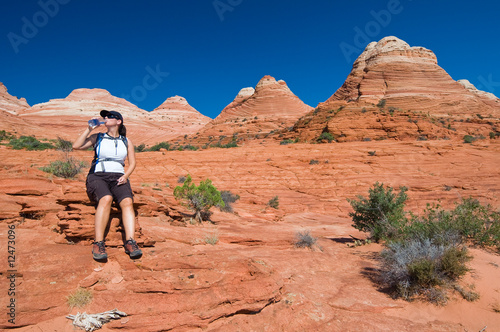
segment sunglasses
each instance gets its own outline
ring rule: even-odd
[[[120,118],[118,116],[111,114],[108,115],[104,117],[110,119],[115,119],[120,120]]]

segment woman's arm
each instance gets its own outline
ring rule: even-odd
[[[90,127],[87,127],[85,130],[77,139],[73,144],[72,148],[78,150],[82,150],[86,149],[95,144],[97,134],[94,134],[90,136],[89,135],[91,131]]]
[[[128,139],[128,143],[127,157],[128,161],[128,167],[123,176],[118,179],[118,185],[126,183],[127,180],[134,170],[136,166],[135,151],[133,143]]]

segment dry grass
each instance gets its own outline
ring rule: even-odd
[[[92,292],[86,289],[82,288],[78,288],[74,293],[69,295],[67,298],[68,307],[73,308],[75,307],[80,308],[84,307],[88,304],[92,302],[93,296]]]

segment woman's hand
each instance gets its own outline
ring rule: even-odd
[[[127,177],[125,175],[121,176],[117,181],[117,184],[120,185],[127,183]]]

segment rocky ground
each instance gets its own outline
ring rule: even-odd
[[[15,328],[21,331],[75,331],[66,315],[77,312],[98,313],[116,308],[129,314],[125,318],[106,324],[101,330],[160,331],[434,331],[500,331],[500,255],[473,248],[472,272],[464,280],[464,284],[474,284],[481,297],[477,302],[468,302],[454,295],[446,306],[394,300],[374,283],[381,246],[376,244],[353,247],[353,237],[364,239],[366,235],[351,227],[347,199],[366,194],[369,187],[377,181],[394,187],[405,186],[409,188],[408,210],[419,212],[431,201],[450,207],[462,198],[472,196],[497,208],[500,204],[499,141],[486,139],[469,144],[454,140],[348,142],[344,143],[279,145],[269,141],[251,141],[239,148],[192,151],[166,151],[137,153],[138,165],[132,177],[139,228],[136,235],[144,250],[143,258],[133,261],[123,252],[118,214],[114,211],[108,238],[108,263],[95,262],[91,255],[93,212],[85,194],[84,173],[74,180],[62,180],[37,169],[63,156],[54,150],[40,152],[14,151],[0,145],[0,263],[1,276],[8,276],[7,255],[8,226],[15,225],[16,245],[16,325],[9,324],[4,314],[0,319],[0,329]],[[211,223],[191,224],[188,212],[171,195],[180,177],[190,173],[195,182],[209,178],[219,190],[229,190],[242,198],[234,204],[234,214],[214,210]],[[93,294],[93,301],[84,308],[69,308],[65,299],[80,286]],[[319,240],[312,249],[296,248],[294,244],[296,232],[307,230]],[[0,283],[2,308],[8,304],[9,279],[2,277]],[[91,151],[71,152],[72,157],[90,162]],[[279,210],[265,204],[275,196],[279,196]]]

